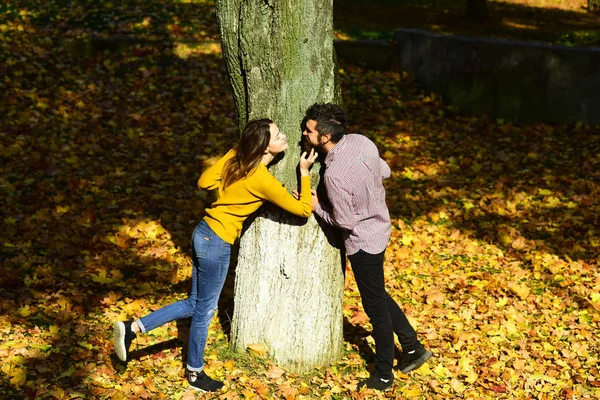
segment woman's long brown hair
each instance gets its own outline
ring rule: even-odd
[[[223,189],[244,178],[254,171],[261,161],[265,150],[268,146],[270,142],[270,126],[274,121],[265,118],[265,119],[252,120],[247,123],[242,133],[238,144],[235,149],[236,155],[228,160],[224,166],[223,175]]]

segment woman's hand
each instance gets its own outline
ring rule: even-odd
[[[314,211],[316,207],[316,206],[319,202],[319,201],[316,190],[311,190],[312,204],[312,210]]]
[[[314,211],[319,201],[316,190],[311,190],[311,195],[312,211]],[[292,193],[293,197],[297,200],[299,200],[299,193],[295,190],[293,190]]]
[[[318,156],[318,155],[313,147],[308,155],[307,156],[307,152],[303,152],[301,156],[299,164],[300,172],[302,176],[308,176],[309,174],[309,168],[313,165],[316,160]]]

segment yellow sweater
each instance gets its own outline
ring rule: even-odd
[[[198,181],[198,188],[210,190],[218,189],[218,198],[206,211],[205,220],[217,235],[225,241],[232,244],[239,235],[241,230],[243,221],[260,207],[267,200],[293,214],[304,217],[310,216],[312,212],[312,205],[310,185],[310,177],[306,176],[301,177],[301,188],[299,201],[295,199],[276,178],[271,175],[265,165],[260,163],[258,167],[248,176],[230,185],[224,191],[221,182],[221,178],[225,162],[236,154],[234,150],[230,151],[201,175]]]

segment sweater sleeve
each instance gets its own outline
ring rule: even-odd
[[[226,162],[235,155],[235,151],[232,149],[214,164],[202,173],[198,181],[198,188],[203,189],[209,190],[213,190],[218,189],[219,185],[220,185],[223,169]]]
[[[310,185],[310,176],[301,176],[301,189],[299,199],[297,200],[289,193],[278,180],[265,170],[267,178],[263,180],[264,184],[262,190],[266,200],[291,213],[303,217],[307,217],[311,215],[312,211],[312,201]]]

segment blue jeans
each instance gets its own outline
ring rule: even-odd
[[[166,306],[136,321],[143,334],[169,322],[185,318],[192,317],[189,339],[187,368],[191,371],[202,371],[204,364],[203,359],[209,325],[217,308],[218,300],[225,281],[229,265],[231,245],[223,240],[202,220],[195,229],[192,236],[192,256],[193,266],[191,291],[188,298]]]

